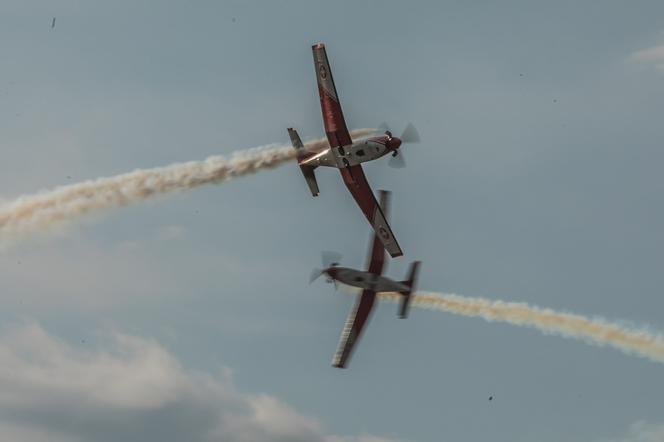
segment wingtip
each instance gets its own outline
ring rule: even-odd
[[[346,368],[345,365],[345,363],[340,356],[336,355],[335,356],[332,360],[331,366],[337,368],[343,369]]]

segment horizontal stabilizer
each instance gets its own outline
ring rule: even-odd
[[[319,189],[315,175],[314,168],[315,170],[315,166],[301,165],[300,164],[300,168],[303,174],[313,196],[315,197],[319,195]]]

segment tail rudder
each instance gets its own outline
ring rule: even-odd
[[[416,261],[411,264],[407,280],[401,282],[410,288],[408,291],[402,292],[402,297],[400,306],[399,311],[399,317],[403,319],[407,317],[408,312],[411,300],[412,294],[415,289],[416,284],[419,272],[419,268],[421,263],[420,261]]]
[[[296,130],[292,128],[287,128],[291,142],[293,147],[296,151],[298,159],[306,154],[306,150]]]

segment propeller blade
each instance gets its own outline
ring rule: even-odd
[[[386,122],[382,122],[379,126],[378,124],[378,129],[382,132],[390,131],[390,129],[387,123]]]
[[[407,143],[420,143],[420,136],[417,130],[413,124],[409,123],[406,127],[402,133],[400,139],[401,137],[402,142]]]
[[[403,153],[399,152],[396,156],[393,156],[389,159],[388,164],[391,167],[400,169],[406,167],[406,163],[404,157],[403,158]]]
[[[314,268],[311,273],[310,276],[309,282],[310,284],[312,283],[321,276],[322,276],[324,272],[320,269]]]
[[[321,254],[321,261],[324,268],[327,268],[333,265],[337,265],[342,259],[342,255],[337,252],[329,251],[323,251]]]

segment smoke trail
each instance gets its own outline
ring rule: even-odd
[[[629,328],[597,318],[592,319],[579,315],[559,312],[526,304],[467,297],[453,294],[443,294],[428,293],[413,295],[412,305],[424,308],[434,309],[469,317],[479,317],[491,322],[495,321],[534,328],[546,333],[582,340],[588,343],[600,346],[608,345],[628,353],[645,357],[657,362],[664,363],[664,336],[643,330]],[[402,295],[394,292],[378,293],[379,298],[397,303]]]
[[[97,210],[125,206],[161,194],[195,188],[207,184],[217,184],[243,175],[252,174],[264,169],[274,168],[295,159],[295,151],[291,146],[279,145],[272,145],[232,153],[230,160],[222,156],[213,156],[201,161],[175,164],[164,167],[135,171],[125,174],[92,180],[60,187],[32,195],[22,196],[0,208],[0,236],[3,240],[14,239],[19,235],[45,228],[62,221]],[[329,147],[327,141],[322,139],[306,143],[306,147],[314,151]],[[359,138],[374,133],[376,129],[359,129],[351,132],[352,138]]]

